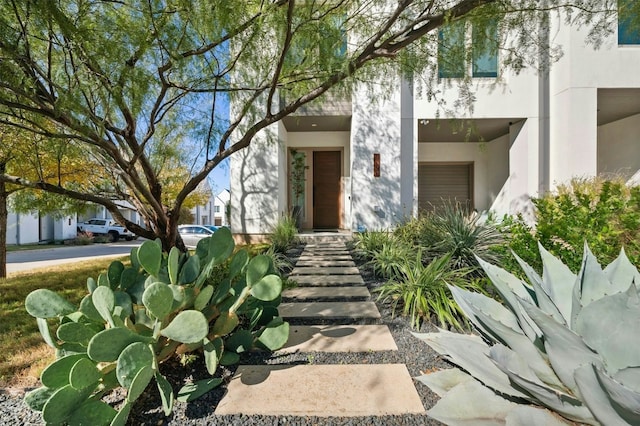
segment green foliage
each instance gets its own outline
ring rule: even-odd
[[[273,229],[269,237],[269,240],[274,251],[280,253],[287,253],[285,252],[300,242],[297,236],[298,231],[295,218],[291,215],[283,215]]]
[[[464,321],[459,321],[462,317],[462,312],[450,295],[447,285],[457,285],[466,287],[474,285],[464,278],[469,270],[451,269],[451,258],[447,255],[435,259],[425,265],[422,261],[422,254],[419,249],[414,260],[407,260],[399,267],[399,274],[377,289],[380,299],[391,302],[393,310],[397,310],[399,303],[403,308],[403,314],[410,316],[412,327],[419,329],[422,322],[430,320],[432,313],[442,327],[450,325],[459,329],[463,328]]]
[[[501,304],[490,298],[455,286],[449,287],[454,297],[481,337],[445,332],[415,335],[466,372],[456,369],[442,371],[417,378],[443,397],[429,413],[434,418],[448,424],[472,424],[490,419],[501,424],[518,423],[517,419],[526,419],[526,424],[572,424],[576,422],[587,424],[634,425],[640,423],[640,347],[637,343],[637,326],[640,322],[640,273],[623,252],[603,270],[586,243],[580,270],[577,275],[540,245],[544,273],[540,275],[526,263],[520,260],[523,271],[529,282],[525,282],[499,267],[479,261],[505,302]],[[465,409],[470,402],[474,404],[474,410]]]
[[[374,254],[382,249],[385,244],[391,244],[392,238],[387,232],[381,231],[366,231],[354,235],[355,242],[354,246],[355,250],[355,255],[366,260],[371,260],[374,256]]]
[[[603,263],[612,263],[623,246],[632,263],[640,262],[640,241],[637,237],[640,226],[640,186],[629,187],[622,178],[607,180],[600,178],[574,178],[568,184],[559,186],[555,192],[533,200],[537,225],[533,232],[518,218],[510,218],[508,225],[511,249],[539,271],[541,265],[535,249],[536,239],[552,253],[557,256],[574,272],[578,271],[581,265],[582,247],[586,241]],[[513,261],[510,266],[515,266]]]
[[[170,414],[174,398],[172,388],[161,374],[160,367],[163,361],[175,354],[203,353],[209,373],[213,375],[222,362],[239,360],[238,353],[256,348],[275,350],[283,346],[288,338],[289,326],[277,315],[282,283],[275,271],[270,257],[262,255],[251,258],[244,249],[232,255],[234,244],[228,228],[221,228],[211,237],[200,241],[195,254],[181,253],[174,249],[168,254],[162,252],[159,241],[147,241],[131,253],[131,267],[126,267],[119,261],[112,262],[107,272],[87,281],[90,294],[83,299],[78,308],[54,292],[44,289],[35,290],[27,296],[25,303],[28,312],[37,319],[40,330],[46,342],[55,349],[57,359],[44,370],[41,377],[43,387],[28,394],[24,399],[31,408],[42,411],[44,420],[49,424],[71,423],[87,415],[87,405],[92,404],[91,424],[124,424],[131,406],[152,380],[156,380],[166,415]],[[106,405],[92,406],[106,393],[120,385],[127,390],[126,402],[119,412]],[[221,379],[214,378],[184,387],[178,394],[178,400],[191,400],[221,383]],[[52,337],[47,319],[58,319],[57,340]],[[211,280],[211,273],[227,271],[225,276],[216,275],[217,281]],[[242,345],[235,344],[241,337]]]
[[[442,206],[433,211],[425,211],[418,219],[412,219],[395,231],[396,235],[411,242],[416,246],[422,247],[428,260],[450,254],[451,267],[455,269],[471,268],[481,272],[475,256],[481,257],[497,263],[501,261],[500,253],[494,249],[505,243],[503,235],[491,221],[482,220],[481,216],[475,213],[469,213],[465,207],[459,203],[445,202]]]

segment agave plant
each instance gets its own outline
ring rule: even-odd
[[[640,425],[640,342],[637,329],[640,324],[640,296],[637,285],[640,281],[640,275],[623,252],[603,270],[586,244],[581,269],[578,275],[540,246],[543,271],[542,277],[516,256],[528,279],[527,283],[491,264],[478,260],[504,300],[504,305],[482,295],[451,286],[453,296],[481,336],[442,332],[416,335],[435,350],[466,371],[451,369],[417,377],[443,398],[428,412],[430,416],[448,424],[473,424],[491,419],[500,424],[565,424],[571,421],[594,425]]]

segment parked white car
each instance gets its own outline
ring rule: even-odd
[[[184,243],[187,248],[195,248],[200,240],[207,237],[211,236],[214,232],[214,231],[205,226],[199,225],[178,225],[178,231]]]
[[[78,224],[78,232],[89,232],[95,236],[99,235],[103,235],[108,237],[110,241],[117,241],[121,238],[125,238],[128,242],[137,238],[137,236],[111,219],[94,218]]]

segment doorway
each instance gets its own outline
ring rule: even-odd
[[[340,222],[340,203],[341,151],[313,151],[313,227],[320,229],[335,229],[339,228]]]

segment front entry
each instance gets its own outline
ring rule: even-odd
[[[341,151],[313,151],[313,227],[321,229],[337,229],[340,223],[339,219],[340,205]]]

